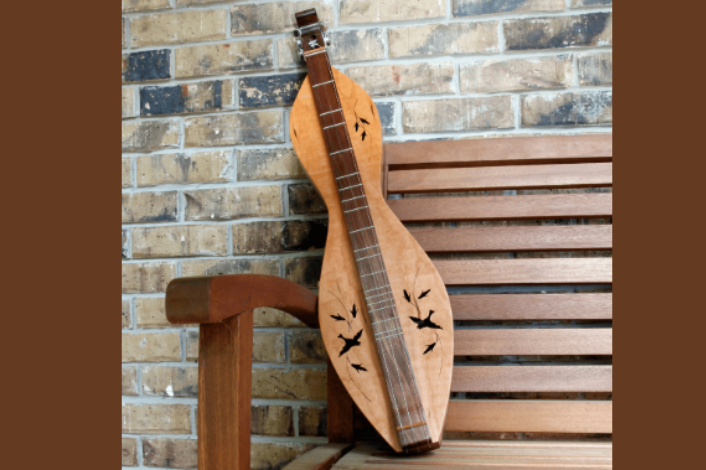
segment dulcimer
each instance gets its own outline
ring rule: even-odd
[[[440,446],[449,401],[453,361],[453,323],[449,299],[442,279],[426,254],[386,204],[381,190],[382,130],[376,106],[366,92],[349,78],[330,65],[327,47],[330,39],[312,8],[296,14],[298,26],[294,33],[308,71],[291,111],[290,134],[293,146],[302,164],[327,206],[329,223],[319,288],[319,315],[323,341],[337,374],[357,406],[385,440],[397,452],[424,452]]]

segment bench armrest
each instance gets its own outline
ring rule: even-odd
[[[258,275],[227,275],[217,276],[182,278],[172,280],[166,288],[166,314],[169,321],[174,324],[195,324],[218,323],[232,316],[238,315],[262,307],[272,307],[291,314],[310,327],[318,329],[317,295],[305,288],[291,281],[274,276]]]

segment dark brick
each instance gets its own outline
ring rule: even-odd
[[[604,45],[612,45],[612,28],[611,13],[605,12],[600,12],[576,16],[508,20],[504,22],[504,30],[507,50],[524,50]]]
[[[251,434],[273,436],[294,436],[293,415],[292,408],[287,406],[264,405],[266,406],[251,406]]]
[[[153,86],[140,87],[140,112],[142,116],[149,116],[169,114],[176,114],[198,112],[209,112],[232,108],[232,90],[233,82],[229,80],[216,80],[212,81],[161,87]]]
[[[306,76],[305,72],[298,72],[294,73],[284,74],[279,75],[246,77],[239,80],[239,103],[242,108],[250,108],[274,106],[291,106],[294,102],[303,81]]]
[[[299,408],[299,436],[327,437],[327,407],[321,407],[303,406]]]
[[[122,258],[125,259],[129,257],[128,254],[128,235],[127,230],[122,230]]]
[[[272,253],[294,252],[321,249],[325,248],[328,224],[328,220],[310,220],[304,221],[293,220],[289,221],[264,221],[233,225],[233,254]]]
[[[123,55],[123,62],[122,71],[123,81],[129,82],[133,82],[170,79],[170,49],[163,50],[157,50],[131,53]]]
[[[464,0],[454,0],[453,11],[453,16],[459,17],[468,16],[494,14],[510,12],[545,11],[562,10],[565,8],[565,0]]]
[[[591,125],[602,125],[612,123],[612,91],[601,91],[599,92],[575,92],[559,93],[555,95],[523,96],[521,102],[522,126],[533,127],[562,126]]]
[[[381,123],[383,135],[396,135],[396,130],[394,121],[395,109],[395,103],[375,103]]]
[[[299,184],[292,184],[288,186],[289,210],[290,214],[302,215],[303,214],[309,215],[322,214],[327,214],[327,209],[325,203],[318,193],[315,187],[310,183],[301,183]]]
[[[319,331],[304,331],[302,332],[295,332],[291,334],[289,343],[290,355],[290,361],[293,363],[325,363],[327,358],[326,351]]]
[[[285,278],[309,288],[317,288],[321,273],[323,257],[306,257],[290,258],[285,261]]]
[[[154,467],[168,467],[182,469],[193,469],[197,468],[197,439],[152,438],[154,439],[143,439],[143,462],[145,466]]]

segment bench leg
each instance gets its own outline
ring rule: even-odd
[[[198,421],[198,470],[250,470],[250,442],[252,375],[253,312],[249,311],[229,318],[220,323],[200,324],[199,357]]]
[[[354,440],[354,406],[353,401],[340,380],[335,369],[329,359],[328,361],[327,380],[327,420],[328,438],[330,443],[352,443]]]

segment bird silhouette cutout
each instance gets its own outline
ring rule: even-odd
[[[363,364],[357,364],[351,363],[351,365],[358,373],[361,371],[366,371],[368,370],[361,365]]]
[[[338,357],[340,357],[347,352],[354,346],[359,346],[362,344],[358,341],[362,335],[363,329],[361,329],[354,337],[350,339],[345,337],[340,333],[338,337],[344,340],[345,343]]]
[[[337,314],[335,315],[331,315],[329,316],[337,321],[345,321],[345,318],[340,315],[341,314]]]
[[[411,316],[410,317],[417,325],[418,329],[428,328],[437,329],[443,329],[439,325],[435,323],[431,320],[431,316],[433,315],[434,311],[430,309],[429,314],[426,318],[422,320],[418,318]]]
[[[352,308],[351,313],[354,319],[357,315],[357,309],[355,304],[353,304]]]
[[[426,348],[423,354],[425,355],[433,350],[437,343],[435,342],[431,344],[426,346]]]
[[[427,296],[429,293],[431,289],[429,289],[427,290],[422,292],[418,299],[421,299]]]
[[[404,292],[404,296],[405,300],[407,300],[410,304],[411,302],[411,297],[405,288]]]

